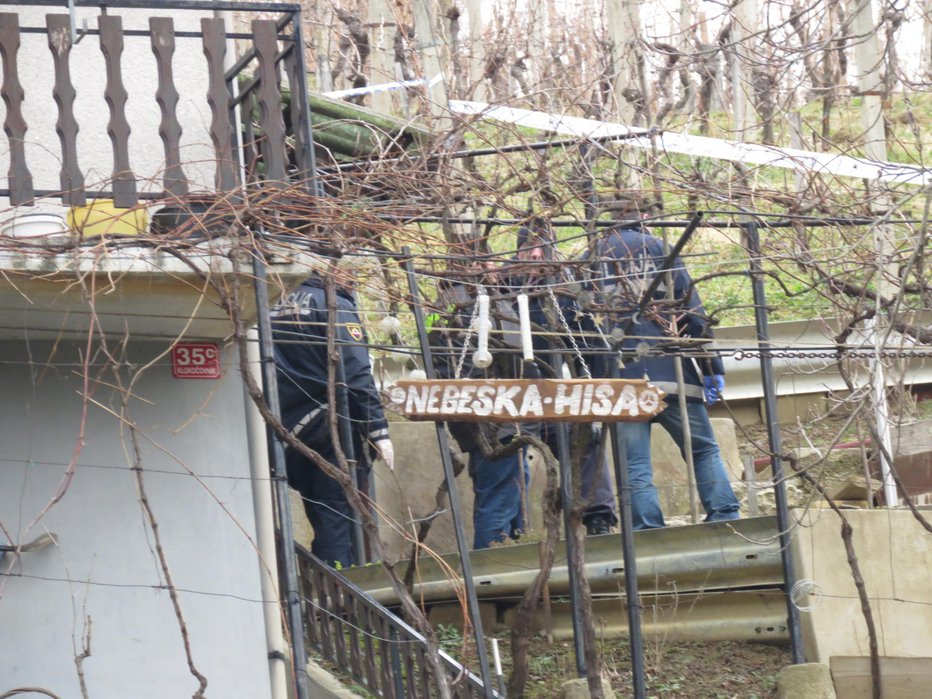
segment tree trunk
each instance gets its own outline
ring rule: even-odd
[[[755,123],[753,100],[753,78],[751,66],[754,60],[749,50],[750,36],[758,27],[758,13],[757,0],[739,0],[734,6],[732,12],[733,19],[731,32],[732,48],[734,58],[731,76],[733,100],[734,129],[738,140],[754,140],[753,131]]]
[[[623,124],[634,125],[643,111],[645,98],[641,91],[640,67],[644,63],[640,43],[641,24],[637,0],[605,0],[606,22],[611,48],[611,61],[613,76],[613,104],[611,110]]]
[[[396,31],[396,21],[388,2],[384,0],[368,0],[368,24],[370,52],[370,83],[375,85],[395,81],[394,38]],[[388,115],[396,113],[394,105],[394,91],[379,91],[371,93],[371,107],[375,110]]]
[[[923,0],[922,10],[923,32],[923,40],[921,56],[921,79],[927,82],[932,82],[932,0]]]
[[[413,0],[412,7],[414,19],[416,43],[422,68],[420,77],[430,82],[425,88],[426,106],[431,116],[432,126],[436,132],[445,132],[452,126],[449,115],[445,76],[447,72],[437,30],[437,0]]]
[[[471,93],[473,99],[480,101],[487,99],[488,94],[484,79],[486,56],[484,38],[485,24],[482,14],[482,0],[466,0],[465,3],[468,16],[468,30],[469,34],[468,45],[469,60],[468,81],[469,88],[466,92]]]

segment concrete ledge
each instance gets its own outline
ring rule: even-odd
[[[308,686],[311,696],[317,699],[361,699],[361,695],[356,694],[348,689],[330,673],[322,667],[313,662],[309,662],[305,668],[309,679]]]
[[[836,695],[829,666],[821,663],[806,663],[784,667],[777,675],[776,699],[836,699]]]

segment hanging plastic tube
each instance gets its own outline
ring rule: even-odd
[[[526,294],[521,293],[517,297],[521,342],[523,357],[523,361],[528,362],[533,361],[534,357],[531,329],[530,325],[529,300]]]
[[[478,315],[476,322],[477,334],[477,349],[473,355],[473,364],[475,368],[484,369],[490,366],[492,362],[492,357],[488,349],[489,332],[491,328],[491,323],[489,318],[490,302],[490,298],[486,293],[477,295]]]

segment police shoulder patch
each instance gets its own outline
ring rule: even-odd
[[[363,330],[361,325],[352,323],[348,323],[346,326],[350,336],[356,341],[359,342],[363,340]]]

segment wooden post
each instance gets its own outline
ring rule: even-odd
[[[864,130],[865,155],[872,160],[887,161],[887,151],[882,96],[884,91],[882,70],[883,58],[877,37],[878,28],[874,20],[872,0],[860,0],[855,8],[854,31],[859,38],[855,51],[858,76],[858,88],[862,98],[862,123]],[[874,226],[874,239],[877,258],[877,315],[870,323],[875,351],[879,352],[889,328],[880,309],[883,300],[893,298],[899,291],[897,270],[888,262],[895,246],[891,226],[882,220]],[[885,502],[889,508],[898,503],[897,490],[891,474],[892,446],[890,437],[888,408],[885,391],[886,385],[886,370],[878,355],[871,360],[872,394],[874,403],[876,430],[880,447],[879,454]],[[886,215],[892,203],[890,196],[876,181],[867,184],[875,210],[883,219]]]
[[[84,187],[84,177],[78,165],[77,148],[77,136],[79,128],[74,112],[75,93],[70,70],[70,57],[72,46],[69,16],[64,14],[48,14],[46,18],[49,47],[53,57],[55,80],[53,91],[55,101],[58,106],[58,117],[56,128],[60,140],[62,152],[62,165],[60,173],[60,183],[63,203],[72,206],[83,206],[86,202],[86,195]]]
[[[188,191],[187,181],[180,162],[180,141],[183,130],[177,116],[178,93],[174,83],[172,60],[175,49],[175,37],[172,17],[149,17],[152,50],[156,58],[158,81],[156,100],[160,108],[161,116],[159,131],[165,153],[164,190],[173,197],[180,198],[185,196]]]
[[[137,202],[137,190],[135,177],[130,167],[129,154],[129,138],[131,130],[126,113],[126,104],[128,96],[122,76],[121,57],[124,49],[122,17],[102,14],[98,19],[100,46],[105,59],[106,73],[105,99],[109,108],[109,118],[107,130],[113,146],[114,166],[112,177],[113,200],[116,207],[127,208],[135,206]]]

